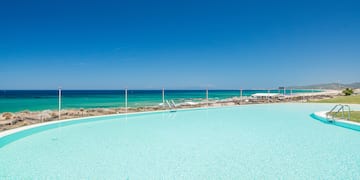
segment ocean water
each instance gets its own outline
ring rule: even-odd
[[[0,90],[0,113],[5,112],[16,112],[26,110],[36,111],[49,109],[54,110],[58,108],[58,90]],[[125,106],[124,98],[125,90],[62,90],[62,108],[66,109],[73,108],[100,108],[121,107]],[[162,90],[128,90],[128,107],[155,106],[162,102]],[[165,90],[165,99],[172,99],[177,103],[188,101],[200,101],[206,98],[206,90]],[[240,90],[209,90],[209,99],[223,99],[240,96]],[[243,90],[243,96],[250,96],[255,93],[268,92],[267,90]],[[311,90],[293,90],[292,93],[311,92]],[[278,93],[278,90],[271,90],[272,93]],[[285,92],[285,93],[290,94],[289,90]]]
[[[44,129],[33,134],[23,133],[29,136],[19,136],[10,143],[5,143],[5,138],[0,138],[0,179],[360,179],[360,132],[325,123],[314,119],[310,116],[313,112],[331,109],[332,104],[284,103],[282,104],[264,104],[179,111],[172,113],[166,111],[162,112],[131,115],[119,115],[108,117],[91,118],[86,121],[78,121],[73,124],[60,123],[49,129]]]

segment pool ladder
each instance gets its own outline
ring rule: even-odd
[[[337,114],[341,112],[342,114],[342,119],[345,119],[345,108],[347,108],[347,114],[348,112],[347,119],[348,120],[350,120],[350,107],[351,106],[347,105],[338,104],[334,106],[330,111],[326,113],[326,118],[330,121],[334,121]]]
[[[170,112],[176,112],[176,105],[174,101],[172,100],[170,101],[166,100],[166,103],[168,107],[170,110]]]

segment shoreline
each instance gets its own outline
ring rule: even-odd
[[[33,111],[54,110],[58,110],[58,106],[59,94],[58,90],[8,90],[4,91],[0,91],[0,114],[5,112],[16,113],[26,110]],[[62,109],[78,109],[83,108],[87,109],[94,108],[114,108],[125,107],[125,90],[66,90],[62,90]],[[162,90],[128,90],[128,107],[158,106],[162,101]],[[168,90],[164,91],[165,99],[173,100],[177,103],[181,103],[189,101],[200,102],[206,99],[206,90]],[[257,93],[266,93],[270,90],[271,93],[283,93],[283,90],[273,89],[246,89],[242,90],[209,90],[209,99],[218,100],[240,96],[240,93],[245,97]],[[293,89],[285,91],[288,94],[320,92],[324,90],[312,89]]]
[[[61,119],[59,119],[58,110],[29,111],[27,110],[14,113],[5,112],[0,114],[0,132],[20,127],[33,125],[46,122],[59,121],[70,119],[90,117],[109,115],[124,114],[143,112],[165,111],[171,109],[165,106],[157,105],[159,106],[130,107],[126,109],[125,107],[115,108],[91,108],[65,109],[61,110]],[[310,93],[300,93],[289,95],[282,95],[275,97],[267,97],[255,98],[251,96],[241,97],[235,97],[218,100],[209,99],[209,101],[204,100],[199,102],[185,102],[176,105],[176,109],[188,109],[210,107],[218,107],[240,105],[259,104],[293,102],[299,102],[303,103],[311,100],[326,99],[332,98],[340,95],[341,91],[331,90],[323,90],[325,91]]]

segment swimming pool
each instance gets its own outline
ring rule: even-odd
[[[239,178],[246,179],[267,178],[306,179],[310,178],[333,179],[360,179],[360,132],[320,122],[310,117],[313,112],[331,109],[332,105],[326,104],[284,104],[268,104],[178,111],[174,113],[162,112],[128,115],[123,115],[64,122],[59,124],[53,124],[41,129],[8,139],[0,138],[0,178],[23,179],[51,179],[55,178],[72,179],[86,178],[99,179],[231,179]]]

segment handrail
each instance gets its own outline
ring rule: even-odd
[[[331,119],[334,120],[337,114],[340,112],[342,113],[342,119],[345,119],[345,108],[346,106],[348,115],[347,120],[350,120],[351,112],[350,114],[351,109],[350,111],[350,107],[351,106],[347,105],[338,104],[334,106],[330,111],[326,113],[326,117],[328,120],[330,115],[331,117]],[[336,110],[337,108],[337,112]]]
[[[351,113],[350,106],[349,105],[345,105],[343,106],[348,108],[348,120],[350,120]]]
[[[338,106],[341,106],[341,104],[337,104],[339,105],[335,105],[330,111],[326,113],[326,117],[328,118],[328,115],[332,113]]]
[[[171,106],[168,100],[165,101],[169,108],[171,109]]]
[[[174,100],[171,100],[171,106],[172,104],[173,108],[176,108],[176,104],[175,104]]]
[[[168,107],[170,110],[170,112],[172,112],[176,111],[176,105],[174,101],[172,99],[169,103],[169,100],[166,100],[166,103]]]

